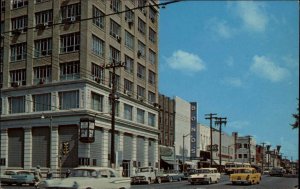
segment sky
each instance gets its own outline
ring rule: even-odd
[[[205,125],[209,126],[209,120],[205,120],[205,114],[214,113],[221,117],[227,117],[227,126],[222,128],[226,133],[237,132],[242,136],[249,135],[253,136],[258,144],[264,142],[272,145],[271,149],[276,148],[276,145],[281,145],[281,152],[289,159],[298,159],[298,129],[292,129],[290,125],[296,120],[291,115],[297,112],[299,93],[299,6],[297,1],[187,1],[170,4],[164,9],[160,8],[159,39],[159,89],[160,93],[170,97],[177,96],[189,102],[197,102],[198,110],[198,122]]]

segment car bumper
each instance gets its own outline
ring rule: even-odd
[[[204,183],[209,181],[209,178],[191,178],[187,180],[191,183]]]

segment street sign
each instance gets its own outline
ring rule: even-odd
[[[214,152],[218,151],[218,146],[219,145],[216,144],[212,145],[212,151],[214,151]],[[209,144],[207,147],[207,151],[210,151],[211,149]]]

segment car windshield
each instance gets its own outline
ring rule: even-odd
[[[141,168],[137,171],[140,172],[149,172],[149,168]]]
[[[98,176],[98,174],[95,170],[85,169],[79,169],[72,171],[72,172],[70,176],[71,177],[94,177]]]
[[[251,170],[249,169],[237,169],[236,168],[235,173],[251,173]]]
[[[196,172],[198,173],[210,173],[210,170],[206,169],[201,169]]]

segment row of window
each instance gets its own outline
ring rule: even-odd
[[[123,113],[122,117],[127,120],[134,121],[141,124],[147,124],[150,126],[155,126],[156,115],[139,108],[135,108],[131,105],[124,103],[123,106]],[[58,92],[59,110],[63,110],[74,109],[79,108],[79,93],[78,89],[73,91],[68,91]],[[32,111],[35,112],[47,111],[51,111],[52,107],[51,97],[51,93],[47,93],[41,94],[32,95],[32,107],[33,107]],[[9,114],[21,113],[25,113],[26,105],[26,96],[18,96],[16,97],[8,97],[9,108],[8,111]],[[92,92],[90,100],[90,108],[100,112],[104,112],[105,107],[104,106],[104,96],[100,94]],[[116,112],[116,116],[121,117],[120,112],[120,102],[117,102],[115,108]],[[134,120],[134,109],[136,109],[136,120]],[[111,106],[110,104],[109,110],[111,110]],[[146,114],[148,119],[146,121]]]

